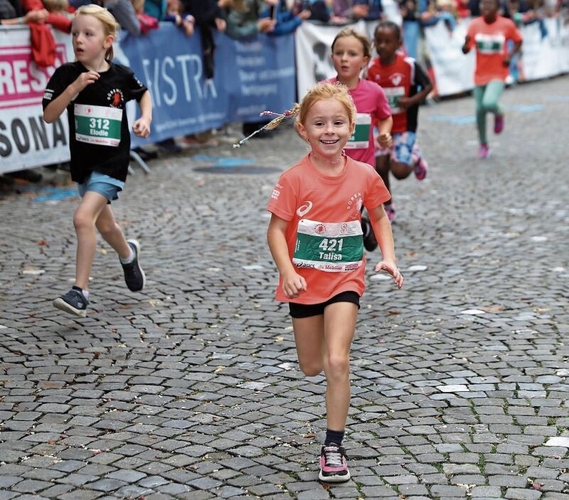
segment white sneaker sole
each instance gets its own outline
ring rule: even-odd
[[[58,309],[80,317],[86,317],[87,313],[87,309],[83,310],[77,309],[66,302],[62,298],[58,298],[53,301],[53,306]]]

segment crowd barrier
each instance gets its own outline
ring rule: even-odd
[[[152,134],[146,141],[133,136],[133,147],[173,137],[205,131],[232,122],[257,121],[261,112],[267,110],[281,112],[287,109],[316,82],[335,75],[329,54],[332,40],[341,28],[304,23],[294,35],[275,37],[261,35],[242,41],[236,41],[218,33],[214,78],[206,81],[203,76],[200,36],[186,37],[172,24],[162,23],[159,29],[141,37],[132,37],[123,32],[115,47],[117,61],[130,66],[150,90],[154,104]],[[32,62],[28,27],[18,28],[0,28],[0,173],[63,162],[69,160],[67,119],[63,116],[52,124],[45,124],[42,119],[41,101],[46,84],[55,67],[74,58],[70,36],[54,31],[57,47],[56,65],[50,68],[39,68]],[[425,29],[421,43],[411,28],[403,30],[411,53],[416,52],[420,59],[425,60],[436,80],[437,92],[442,96],[457,94],[471,89],[475,54],[462,55],[461,48],[469,19],[459,21],[452,33],[442,22]],[[569,25],[561,17],[544,20],[547,34],[536,23],[522,28],[524,36],[523,54],[512,69],[518,80],[526,81],[550,77],[569,72]],[[355,27],[372,35],[376,22],[358,22]],[[130,102],[127,111],[131,123],[137,112],[136,105]]]

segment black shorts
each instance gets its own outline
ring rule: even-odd
[[[289,304],[290,316],[293,318],[304,318],[323,315],[325,307],[333,303],[342,302],[347,302],[356,304],[360,309],[360,305],[359,301],[360,297],[356,292],[350,291],[342,292],[336,295],[325,302],[316,304],[301,304],[290,302]]]

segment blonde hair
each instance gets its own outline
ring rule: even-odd
[[[75,13],[75,17],[82,15],[88,15],[96,18],[101,22],[105,36],[106,37],[110,35],[116,38],[119,28],[119,24],[110,12],[106,9],[95,4],[87,4],[78,8]],[[105,53],[105,59],[110,60],[114,59],[114,53],[112,43]]]
[[[300,103],[293,107],[291,111],[296,111],[296,115],[295,126],[298,131],[298,124],[305,125],[307,116],[311,108],[319,101],[327,99],[335,99],[343,106],[349,118],[350,124],[355,123],[356,119],[356,108],[352,98],[346,86],[340,83],[325,82],[321,82],[312,87],[303,98]]]
[[[306,119],[309,111],[318,101],[326,99],[335,99],[340,102],[345,109],[351,125],[355,123],[357,111],[355,105],[347,87],[339,82],[334,83],[330,82],[319,82],[308,91],[300,103],[295,103],[293,107],[281,114],[268,111],[261,112],[261,116],[277,116],[268,123],[248,136],[232,146],[238,148],[256,134],[264,130],[274,130],[287,118],[295,118],[295,129],[299,132],[299,124],[305,125]]]
[[[340,38],[349,37],[353,37],[360,41],[362,45],[364,57],[372,58],[372,47],[371,42],[368,36],[363,33],[349,27],[343,29],[337,34],[332,43],[331,49],[333,53],[335,45]]]

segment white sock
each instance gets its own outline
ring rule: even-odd
[[[131,248],[131,253],[129,257],[125,259],[121,258],[120,259],[121,263],[126,264],[128,264],[134,261],[135,257],[135,253]]]

